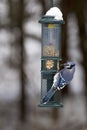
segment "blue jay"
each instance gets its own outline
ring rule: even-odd
[[[42,101],[41,102],[45,104],[48,102],[55,93],[57,90],[61,90],[62,89],[67,85],[70,83],[73,78],[73,77],[75,70],[75,63],[73,62],[67,62],[67,63],[60,65],[63,66],[64,66],[64,68],[54,75],[54,78],[52,87],[50,89],[42,99]]]

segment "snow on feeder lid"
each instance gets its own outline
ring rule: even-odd
[[[39,21],[41,23],[50,23],[59,24],[63,24],[64,23],[63,19],[63,15],[59,8],[55,7],[53,7],[49,9],[46,13]]]
[[[54,19],[59,20],[63,20],[63,15],[59,8],[55,7],[50,8],[46,13],[46,16],[54,16]]]

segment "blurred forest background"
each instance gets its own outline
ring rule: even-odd
[[[65,23],[62,27],[62,55],[63,63],[70,59],[76,63],[76,70],[74,78],[71,84],[67,87],[62,90],[62,93],[64,108],[59,109],[45,108],[38,108],[37,106],[40,100],[40,91],[41,83],[40,70],[41,40],[41,26],[38,21],[46,12],[50,7],[50,0],[0,0],[0,130],[25,130],[23,129],[30,130],[70,130],[87,130],[87,0],[54,0],[54,5],[60,8],[62,12]]]

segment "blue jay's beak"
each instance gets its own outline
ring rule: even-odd
[[[76,64],[72,62],[68,62],[60,65],[62,67],[68,67],[66,68],[70,67],[74,67],[75,65]]]
[[[67,66],[67,64],[65,63],[60,65],[62,67]]]
[[[67,69],[71,67],[69,64],[65,63],[60,65],[62,66],[61,67],[67,68]]]

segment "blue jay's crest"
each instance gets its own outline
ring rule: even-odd
[[[51,88],[47,93],[42,99],[42,103],[45,103],[46,104],[51,98],[57,90],[59,90],[63,89],[66,85],[70,83],[73,78],[73,77],[75,70],[75,63],[73,62],[68,62],[64,64],[63,63],[64,69],[60,70],[59,72],[54,75],[54,77],[53,84]]]

